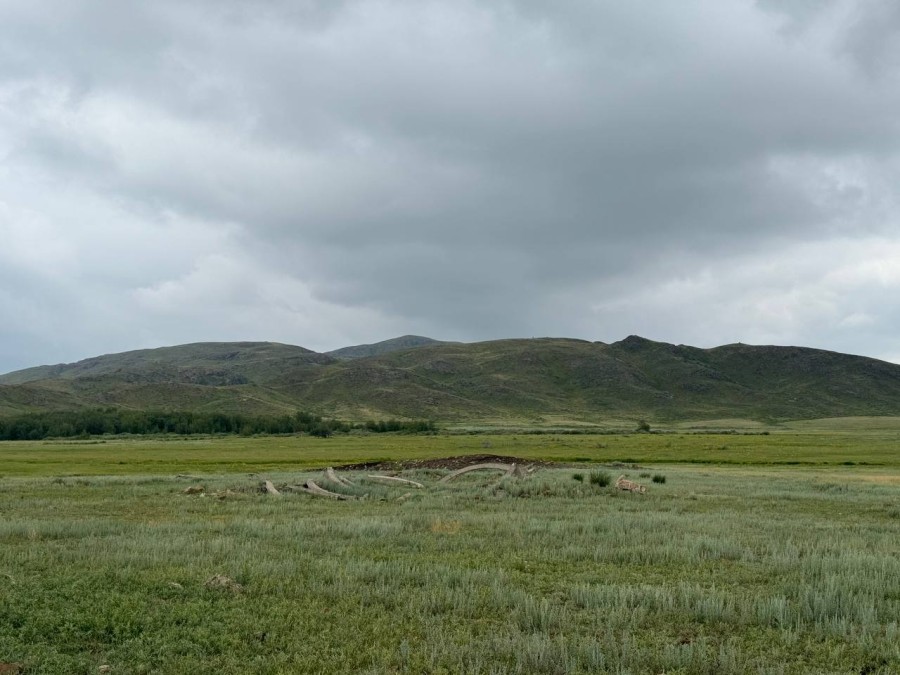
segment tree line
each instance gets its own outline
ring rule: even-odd
[[[182,411],[170,412],[156,412],[136,411],[109,408],[74,411],[59,411],[23,414],[15,417],[0,418],[0,440],[40,440],[48,438],[85,438],[93,436],[126,434],[141,435],[174,434],[180,435],[211,434],[251,435],[260,434],[307,434],[322,437],[358,429],[376,433],[392,432],[409,433],[429,433],[437,430],[434,422],[423,420],[371,420],[364,423],[354,423],[326,418],[306,412],[275,416]]]

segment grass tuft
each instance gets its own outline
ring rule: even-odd
[[[612,476],[608,471],[597,470],[590,473],[590,483],[598,487],[606,487],[610,485],[612,481]]]

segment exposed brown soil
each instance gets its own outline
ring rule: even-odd
[[[361,463],[338,466],[334,469],[344,471],[398,471],[414,469],[441,469],[454,470],[477,464],[492,462],[498,463],[540,466],[552,466],[556,463],[538,460],[488,454],[476,454],[441,458]]]

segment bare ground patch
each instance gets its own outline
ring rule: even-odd
[[[440,458],[369,462],[336,466],[335,470],[348,471],[398,471],[420,469],[436,469],[455,470],[478,464],[489,463],[496,463],[539,466],[543,467],[560,466],[560,463],[509,456],[490,454],[474,454]]]

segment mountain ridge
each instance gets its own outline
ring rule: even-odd
[[[335,358],[342,359],[362,358],[380,355],[394,351],[449,343],[427,337],[415,335],[404,335],[374,343],[349,346],[329,351],[324,353]]]
[[[301,347],[268,342],[199,343],[95,357],[70,364],[41,366],[0,376],[0,414],[96,406],[283,414],[297,409],[354,420],[391,417],[432,419],[449,423],[536,424],[562,419],[577,423],[596,423],[611,419],[696,420],[727,418],[781,420],[862,415],[900,415],[900,366],[879,360],[806,347],[756,346],[739,343],[706,348],[657,342],[633,335],[609,344],[568,338],[526,338],[455,344],[412,335],[344,349],[376,349],[372,355],[335,356],[340,350],[320,354]]]

